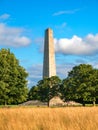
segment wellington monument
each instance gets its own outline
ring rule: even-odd
[[[53,32],[49,27],[48,30],[47,28],[45,32],[44,47],[44,56],[43,71],[43,78],[47,77],[56,76],[56,71],[55,56],[54,41],[53,36]]]

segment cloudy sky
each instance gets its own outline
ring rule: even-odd
[[[0,49],[3,48],[10,48],[11,52],[15,54],[16,58],[19,59],[20,63],[29,73],[28,82],[28,86],[31,87],[34,85],[36,85],[37,81],[38,81],[42,79],[43,57],[43,55],[44,33],[45,29],[50,28],[53,30],[54,34],[54,41],[56,56],[56,61],[57,75],[62,79],[66,77],[68,73],[72,68],[73,66],[78,65],[82,63],[89,64],[93,65],[93,67],[98,68],[98,0],[35,0],[37,1],[31,0],[0,0]]]

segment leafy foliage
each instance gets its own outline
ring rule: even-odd
[[[48,102],[53,96],[59,95],[59,89],[60,85],[59,84],[61,83],[61,79],[60,81],[59,77],[55,76],[53,76],[49,78],[44,78],[44,79],[39,81],[37,85],[38,86],[33,86],[30,90],[29,95],[29,99],[36,99],[40,100],[44,102]]]
[[[12,54],[8,48],[8,50],[6,49],[1,49],[0,52],[0,104],[17,104],[26,100],[28,91],[26,78],[28,75],[24,68],[19,65],[19,62],[15,57],[13,53]]]
[[[37,86],[32,87],[29,92],[29,99],[36,99],[40,100],[44,102],[48,102],[51,98],[55,96],[59,96],[64,100],[76,100],[81,101],[85,106],[85,102],[92,101],[94,105],[97,98],[98,100],[98,70],[93,68],[91,65],[85,64],[80,64],[80,65],[73,67],[71,71],[68,73],[68,77],[64,79],[61,81],[59,77],[55,76],[48,78],[44,78],[44,79],[39,81],[37,85]]]
[[[66,98],[73,99],[81,99],[83,102],[88,101],[93,101],[93,105],[94,104],[98,95],[97,96],[98,88],[98,70],[94,69],[93,68],[91,65],[81,64],[79,66],[75,66],[72,70],[72,71],[69,72],[67,79],[63,80],[63,87],[65,88],[65,92],[64,94]]]

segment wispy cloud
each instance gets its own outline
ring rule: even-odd
[[[42,44],[44,42],[44,38],[40,37],[39,37],[35,39],[34,42],[34,43],[38,44]]]
[[[29,73],[28,82],[28,86],[31,87],[35,85],[37,85],[38,81],[41,80],[42,80],[42,76],[43,66],[42,64],[34,64],[36,65],[31,65],[33,66],[27,69],[27,70]],[[57,71],[57,75],[62,79],[66,77],[67,77],[69,71],[72,69],[73,65],[72,64],[68,64],[64,65],[65,64],[60,64],[56,66]]]
[[[56,68],[57,70],[57,75],[62,79],[66,78],[68,75],[68,71],[69,73],[72,68],[73,68],[74,64],[69,63],[71,64],[65,63],[67,64],[57,64]]]
[[[9,18],[11,16],[9,14],[5,13],[4,15],[3,13],[0,17],[0,20],[5,20]]]
[[[62,29],[66,27],[67,25],[67,23],[65,22],[60,25],[56,25],[55,28],[60,29]]]
[[[35,85],[37,85],[38,81],[42,80],[42,76],[43,66],[42,64],[34,64],[36,65],[31,65],[33,66],[27,69],[27,70],[29,74],[28,81],[28,86],[31,87]],[[68,72],[71,70],[74,65],[75,64],[58,64],[57,66],[56,64],[57,75],[62,79],[66,78],[68,76]]]
[[[81,9],[76,9],[72,10],[67,10],[59,11],[54,13],[53,16],[56,16],[66,14],[73,14],[80,10]]]
[[[26,46],[30,44],[31,42],[31,40],[27,37],[24,35],[24,29],[21,28],[11,27],[3,23],[0,23],[0,45],[8,46],[17,47]]]
[[[84,62],[83,57],[79,57],[79,61],[77,61],[73,63],[72,62],[70,63],[65,62],[67,63],[61,63],[56,65],[57,76],[58,76],[62,79],[64,79],[68,76],[68,72],[70,72],[74,66],[84,63],[82,64],[91,64],[94,68],[98,68],[98,62],[94,60],[95,61],[90,62],[92,61],[86,62],[89,57],[87,57],[87,60],[86,58]],[[38,81],[42,80],[42,73],[43,65],[41,64],[36,64],[34,65],[33,63],[32,67],[28,68],[27,69],[27,70],[29,74],[28,81],[28,85],[30,89],[32,86],[37,85]]]
[[[42,80],[42,68],[43,68],[42,64],[33,64],[32,67],[27,68],[28,74],[29,72],[28,82],[28,86],[31,87],[35,85],[36,85],[39,80]]]
[[[66,54],[82,55],[89,55],[94,54],[98,52],[98,34],[94,35],[93,34],[89,34],[84,38],[79,37],[75,35],[70,39],[66,38],[63,38],[62,40],[62,38],[58,40],[56,39],[54,39],[55,45],[55,49],[57,53]]]

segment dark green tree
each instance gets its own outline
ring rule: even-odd
[[[61,79],[57,76],[52,76],[52,77],[48,79],[49,83],[49,90],[50,88],[49,95],[49,100],[55,96],[61,96],[60,88],[61,86]]]
[[[63,86],[67,86],[65,88],[65,97],[69,98],[70,99],[81,99],[83,103],[83,105],[85,105],[85,101],[92,101],[94,105],[97,97],[98,87],[98,70],[94,69],[93,68],[91,65],[83,64],[81,64],[78,66],[73,67],[72,71],[70,71],[66,80],[64,81],[67,81],[63,83]]]
[[[39,90],[38,86],[33,86],[29,91],[28,96],[28,100],[40,100],[39,91]]]
[[[49,90],[49,85],[48,78],[44,78],[44,79],[39,81],[37,85],[38,87],[38,94],[40,98],[39,100],[45,102],[49,101],[48,100]]]
[[[22,102],[26,100],[28,92],[27,84],[27,80],[26,79],[28,75],[28,74],[25,69],[21,66],[20,67],[19,62],[16,58],[14,54],[10,52],[10,49],[1,49],[0,52],[0,104],[17,104]]]
[[[61,95],[60,94],[60,90],[59,92],[60,88],[59,89],[61,81],[60,78],[57,76],[53,76],[49,78],[44,78],[44,79],[38,82],[39,91],[40,99],[41,101],[45,101],[48,102],[48,107],[49,105],[49,103],[50,99],[54,97],[55,96]]]
[[[73,96],[74,94],[72,90],[73,85],[72,80],[73,79],[69,79],[65,78],[67,79],[62,80],[62,83],[60,88],[61,94],[61,98],[66,101],[71,100],[73,100]]]
[[[44,78],[44,79],[39,81],[37,85],[38,86],[34,86],[30,89],[29,94],[29,99],[31,99],[35,100],[35,99],[45,102],[49,102],[49,101],[52,97],[60,95],[60,90],[59,92],[60,88],[60,85],[61,81],[59,77],[57,76],[53,76],[49,78]]]

